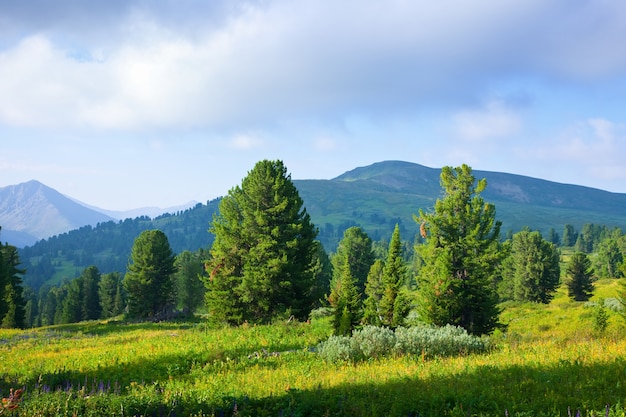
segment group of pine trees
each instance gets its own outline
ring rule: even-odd
[[[576,252],[569,258],[565,272],[568,291],[573,300],[586,300],[593,293],[593,277],[618,277],[626,275],[626,237],[619,230],[587,224],[579,234],[568,224],[561,239],[553,229],[545,240],[538,231],[525,229],[501,241],[501,223],[496,220],[495,206],[480,197],[487,185],[486,180],[476,180],[469,166],[443,168],[441,174],[442,196],[430,211],[420,210],[414,219],[420,226],[420,234],[414,248],[402,241],[397,223],[388,245],[373,242],[364,230],[357,226],[347,228],[334,254],[328,255],[317,238],[317,232],[282,161],[265,160],[256,164],[246,177],[221,200],[210,229],[215,238],[210,250],[184,251],[175,255],[165,234],[159,230],[144,230],[135,238],[125,276],[117,272],[101,274],[95,266],[88,266],[79,277],[57,287],[42,289],[37,296],[30,291],[23,297],[19,261],[15,247],[4,245],[0,252],[0,320],[3,327],[28,327],[113,317],[123,313],[133,319],[162,319],[175,310],[193,311],[204,305],[211,322],[223,324],[266,323],[278,318],[306,320],[314,307],[331,306],[335,334],[347,335],[360,325],[368,324],[395,328],[404,324],[410,311],[414,311],[420,321],[439,326],[449,324],[460,326],[473,334],[488,334],[499,326],[499,303],[506,300],[548,303],[561,282],[559,243],[574,245]],[[587,254],[594,251],[593,263]]]
[[[106,319],[124,314],[131,319],[162,319],[175,310],[186,311],[194,311],[204,303],[204,287],[200,278],[204,272],[204,260],[207,251],[201,249],[195,252],[186,251],[174,256],[166,236],[159,230],[143,231],[135,240],[125,276],[118,272],[101,274],[96,266],[88,266],[78,278],[56,287],[41,289],[38,296],[31,294],[27,301],[25,311],[25,326],[31,327],[79,322],[85,320]]]

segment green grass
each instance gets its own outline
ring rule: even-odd
[[[604,416],[607,403],[613,416],[626,416],[626,343],[623,319],[612,313],[605,334],[594,333],[590,311],[584,304],[570,302],[561,288],[550,305],[507,304],[501,318],[509,329],[491,336],[493,348],[489,353],[445,358],[389,357],[357,363],[328,364],[311,349],[327,338],[331,330],[327,319],[317,319],[309,323],[278,323],[266,326],[214,329],[201,322],[127,324],[119,322],[91,322],[21,331],[0,329],[0,388],[5,398],[10,388],[27,387],[19,410],[20,416],[135,416],[237,415],[245,416],[505,416],[566,416],[580,411],[582,416]],[[597,283],[597,297],[608,298],[616,295],[618,281],[606,280]]]

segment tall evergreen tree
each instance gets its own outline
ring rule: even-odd
[[[339,243],[335,255],[330,259],[333,266],[333,277],[331,281],[331,288],[330,301],[332,306],[333,290],[339,283],[343,274],[343,268],[347,262],[350,269],[350,274],[354,279],[357,290],[360,294],[364,293],[366,280],[370,269],[375,259],[372,240],[363,229],[357,226],[353,226],[345,230],[343,237]]]
[[[86,268],[81,274],[82,282],[81,319],[84,320],[95,320],[100,318],[102,311],[99,294],[99,284],[101,279],[101,275],[97,267],[93,265]]]
[[[372,265],[368,274],[365,287],[365,296],[363,318],[363,322],[366,324],[378,326],[382,325],[382,317],[380,313],[380,302],[383,297],[384,291],[383,277],[385,262],[378,258]]]
[[[241,186],[234,187],[220,203],[220,214],[213,219],[211,230],[215,237],[208,266],[209,276],[206,280],[207,290],[207,305],[211,318],[216,321],[239,324],[244,320],[252,322],[266,322],[278,315],[293,315],[299,319],[306,319],[315,301],[313,297],[314,275],[313,269],[316,251],[315,240],[317,231],[303,206],[303,202],[282,161],[263,160],[257,163],[243,180]]]
[[[333,272],[333,268],[330,259],[323,246],[317,239],[314,243],[316,249],[312,269],[314,277],[314,284],[311,291],[313,300],[315,301],[315,306],[318,307],[324,304],[325,299],[324,298],[329,290]]]
[[[597,256],[595,260],[595,264],[597,267],[595,269],[599,278],[618,278],[622,277],[622,273],[620,270],[620,265],[624,260],[624,255],[620,247],[620,241],[623,237],[620,229],[617,229],[608,237],[600,242],[598,246]]]
[[[116,298],[121,297],[122,285],[122,275],[118,272],[111,272],[113,273],[102,274],[98,288],[101,308],[101,318],[111,318],[123,313],[123,303]]]
[[[574,246],[576,242],[578,237],[577,233],[576,233],[573,225],[569,224],[565,224],[564,229],[562,240],[562,245],[568,247]]]
[[[344,264],[336,266],[340,269],[341,278],[335,289],[333,326],[335,335],[351,335],[353,329],[359,324],[362,316],[362,305],[361,294],[358,289],[356,279],[352,274],[352,270],[348,258],[344,258]]]
[[[23,295],[22,277],[26,270],[19,268],[20,262],[18,252],[16,247],[8,244],[0,245],[0,323],[3,328],[24,328],[25,324],[25,301]]]
[[[524,230],[513,235],[510,254],[504,262],[502,281],[500,285],[500,294],[503,299],[513,299],[517,301],[529,301],[543,303],[549,303],[560,282],[560,255],[555,245],[543,239],[539,231]]]
[[[65,323],[76,323],[83,320],[83,295],[84,297],[83,288],[83,277],[78,277],[72,281],[64,284],[65,292],[65,296],[60,304],[61,305],[60,320],[55,323],[67,324]]]
[[[204,264],[206,256],[203,250],[201,249],[194,253],[187,250],[182,252],[176,256],[175,265],[176,270],[174,278],[177,308],[183,310],[194,311],[203,304],[206,290],[203,283],[203,276],[205,273]]]
[[[586,254],[581,252],[575,252],[572,256],[566,267],[568,293],[569,297],[576,301],[587,301],[593,293],[594,288],[593,281],[593,270],[590,260]]]
[[[382,324],[390,327],[395,328],[401,325],[409,310],[408,299],[405,292],[402,291],[406,280],[407,267],[402,256],[402,244],[398,225],[396,224],[389,246],[387,259],[384,266],[382,279],[383,281],[383,293],[380,302],[379,308]]]
[[[436,201],[433,214],[421,211],[416,220],[421,226],[421,232],[426,238],[426,244],[417,248],[424,262],[418,279],[420,316],[427,322],[437,325],[453,324],[463,327],[471,334],[488,334],[497,327],[499,314],[498,299],[494,285],[502,255],[500,251],[499,235],[501,223],[495,220],[495,206],[484,202],[480,195],[487,185],[485,178],[476,182],[470,166],[464,165],[458,168],[444,167],[441,173],[441,184],[444,190],[444,197]]]
[[[144,318],[156,316],[168,308],[172,307],[174,298],[173,290],[172,275],[175,271],[174,264],[174,256],[166,235],[161,230],[149,230],[141,233],[136,239],[131,251],[131,259],[123,282],[128,298],[128,313],[131,318]]]

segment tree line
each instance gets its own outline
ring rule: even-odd
[[[621,230],[587,224],[579,234],[566,224],[562,238],[552,230],[545,239],[540,232],[527,229],[502,237],[495,206],[483,200],[481,194],[487,186],[486,180],[476,180],[469,166],[443,168],[441,174],[442,196],[429,211],[420,210],[413,218],[421,231],[412,244],[402,240],[398,223],[388,243],[374,242],[359,225],[346,229],[335,253],[328,254],[317,238],[318,233],[282,161],[264,161],[256,164],[239,186],[232,188],[220,202],[209,227],[214,239],[210,248],[174,253],[168,238],[161,230],[142,230],[134,241],[125,275],[118,272],[102,273],[93,265],[84,269],[78,278],[53,288],[44,288],[37,294],[27,288],[22,319],[14,327],[45,325],[112,317],[123,314],[130,318],[158,320],[168,318],[173,311],[206,311],[210,321],[217,324],[265,323],[280,318],[306,320],[313,309],[325,306],[332,316],[335,334],[348,334],[361,325],[370,324],[394,328],[405,324],[410,313],[420,321],[436,325],[454,324],[473,334],[488,334],[499,326],[499,303],[508,300],[548,303],[561,282],[561,256],[559,244],[572,243],[574,253],[568,260],[564,278],[570,295],[574,300],[585,300],[592,294],[594,277],[620,277],[626,274],[626,239]],[[22,273],[16,261],[13,274],[19,278]],[[8,300],[9,288],[4,284],[2,298]],[[3,247],[3,260],[9,259],[8,250]],[[585,250],[595,251],[593,258]]]

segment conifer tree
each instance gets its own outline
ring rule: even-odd
[[[25,272],[25,270],[19,268],[20,262],[18,253],[16,247],[8,244],[0,245],[0,325],[4,328],[24,328],[25,324],[25,301],[23,295],[22,277]]]
[[[137,318],[154,317],[173,305],[174,296],[173,291],[172,275],[175,271],[174,264],[174,255],[166,235],[161,230],[148,230],[141,233],[136,239],[131,251],[131,259],[123,282],[128,298],[128,313],[130,317]]]
[[[98,290],[101,308],[101,318],[110,318],[118,315],[123,312],[123,307],[121,300],[117,300],[118,296],[121,297],[122,277],[119,272],[113,272],[102,275],[99,283]]]
[[[299,319],[306,319],[315,301],[313,297],[315,244],[317,231],[303,206],[303,202],[282,161],[263,160],[257,163],[243,180],[241,186],[234,187],[220,203],[219,215],[213,218],[211,230],[215,237],[211,252],[211,260],[206,264],[209,275],[205,281],[207,288],[207,306],[212,320],[236,324],[246,320],[250,322],[267,322],[277,315],[293,315]]]
[[[593,269],[591,266],[591,261],[585,253],[579,252],[575,252],[572,256],[567,265],[566,271],[567,275],[567,285],[569,297],[576,301],[587,301],[593,293],[594,287],[592,279],[593,279]]]
[[[194,311],[203,304],[205,297],[205,288],[203,283],[204,267],[204,261],[206,257],[203,250],[201,249],[194,253],[187,250],[182,252],[176,256],[175,265],[176,270],[174,278],[177,308],[183,310]]]
[[[384,265],[384,261],[378,258],[371,267],[366,280],[365,293],[366,298],[364,304],[363,322],[370,325],[379,326],[382,324],[381,314],[379,309],[381,300],[384,294],[383,275]]]
[[[359,323],[362,317],[361,294],[358,290],[356,280],[352,274],[352,269],[346,257],[343,264],[339,266],[341,279],[336,283],[335,292],[333,325],[335,334],[347,336],[351,334],[354,329]]]
[[[502,283],[500,285],[500,297],[521,301],[527,301],[543,303],[549,303],[560,282],[560,255],[555,245],[543,239],[539,231],[524,230],[513,235],[511,245],[510,254],[503,263]]]
[[[99,284],[101,279],[101,275],[97,267],[93,265],[86,268],[81,274],[82,282],[81,318],[83,320],[95,320],[100,318],[102,312],[99,293]]]
[[[378,260],[373,264],[368,275],[365,290],[366,298],[364,304],[363,322],[374,325],[383,325],[388,327],[395,328],[401,325],[410,308],[409,298],[405,290],[407,267],[402,255],[402,243],[400,237],[399,226],[396,224],[388,249],[386,263]]]
[[[333,304],[334,295],[333,291],[338,285],[343,275],[343,269],[347,262],[350,269],[350,275],[354,278],[357,290],[360,294],[364,293],[366,280],[370,269],[375,259],[371,239],[364,230],[356,225],[345,230],[344,234],[338,245],[335,255],[330,259],[333,266],[333,277],[330,284],[331,290],[329,300],[332,306]]]
[[[418,305],[420,317],[427,322],[439,326],[450,324],[465,328],[469,333],[478,335],[491,333],[498,325],[499,309],[494,283],[502,257],[499,240],[500,222],[495,220],[495,206],[484,202],[480,195],[487,185],[485,178],[477,182],[469,166],[463,165],[457,168],[443,167],[441,174],[441,183],[445,195],[435,203],[434,212],[428,213],[421,210],[416,220],[420,225],[421,234],[426,237],[426,243],[416,248],[424,262],[418,279],[419,297]]]

